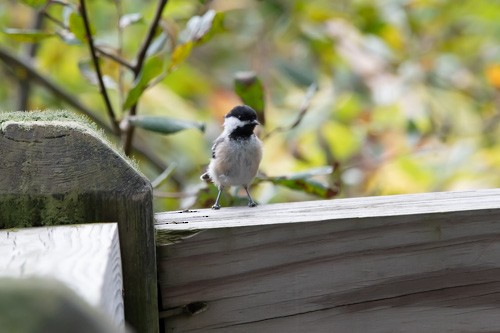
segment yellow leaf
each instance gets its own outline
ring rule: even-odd
[[[187,58],[190,54],[194,45],[193,46],[193,42],[187,42],[187,43],[179,45],[174,49],[169,67],[169,71],[173,70],[173,69]]]
[[[361,145],[362,141],[362,135],[351,129],[351,127],[345,125],[334,121],[331,121],[324,124],[321,129],[332,150],[332,152],[338,159],[343,161],[348,159],[354,155],[359,149]]]
[[[394,49],[398,50],[402,50],[404,47],[404,39],[402,35],[401,36],[401,31],[396,28],[396,27],[389,25],[382,29],[381,34],[383,38],[386,42],[389,45]]]
[[[488,81],[492,86],[498,89],[500,89],[500,64],[492,64],[487,67],[485,71],[485,74]]]

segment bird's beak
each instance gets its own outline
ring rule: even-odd
[[[253,125],[257,125],[256,126],[261,124],[256,120],[254,120],[250,123]]]

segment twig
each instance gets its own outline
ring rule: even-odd
[[[53,16],[45,11],[44,10],[43,14],[45,17],[54,23],[63,28],[67,30],[69,30],[69,28],[65,26],[63,22]]]
[[[112,53],[107,51],[99,46],[95,45],[95,50],[101,55],[110,59],[132,71],[134,71],[134,66],[118,55]]]
[[[92,34],[90,29],[90,25],[89,20],[87,15],[86,4],[86,0],[80,0],[80,6],[79,10],[83,21],[89,48],[90,52],[97,76],[100,89],[102,95],[106,106],[107,111],[112,123],[113,130],[116,134],[120,133],[119,125],[114,112],[104,83],[103,78],[98,59],[94,45]]]
[[[101,55],[110,59],[123,66],[132,71],[134,71],[134,66],[131,64],[126,60],[122,58],[118,55],[116,55],[107,51],[98,45],[94,45],[95,50]],[[65,24],[61,21],[46,12],[43,12],[43,15],[48,19],[63,29],[68,30],[69,32],[69,27],[65,26]]]
[[[286,127],[278,127],[272,130],[263,137],[263,141],[264,140],[277,133],[282,132],[288,131],[293,129],[299,125],[303,119],[309,108],[311,100],[317,90],[317,85],[313,82],[309,87],[305,95],[298,115],[295,121],[290,125]]]
[[[27,78],[23,80],[20,80],[19,85],[19,93],[18,110],[24,111],[28,109],[30,90],[31,92],[31,86],[29,81]],[[38,30],[42,28],[43,24],[43,9],[35,12],[34,15],[33,29]],[[34,42],[29,44],[26,48],[26,56],[30,59],[34,58],[37,52],[39,44],[36,42]]]
[[[115,5],[117,14],[117,43],[118,41],[117,53],[120,59],[123,55],[123,40],[124,27],[120,24],[123,16],[122,0],[114,0]],[[125,94],[124,81],[124,72],[123,67],[126,67],[132,71],[135,69],[131,64],[128,68],[128,61],[127,64],[123,64],[118,67],[118,100],[122,113],[123,114],[124,94]]]
[[[134,74],[136,79],[138,77],[143,67],[144,62],[146,58],[147,51],[153,39],[164,9],[169,0],[159,0],[153,20],[150,25],[146,38],[143,43],[139,50],[134,68]],[[125,134],[124,141],[124,148],[125,154],[129,155],[131,150],[133,139],[135,126],[130,126]],[[133,116],[137,114],[138,103],[137,102],[131,107],[129,115]]]
[[[164,182],[173,172],[177,167],[177,164],[174,162],[172,162],[160,175],[153,180],[151,182],[152,187],[155,188],[156,188]]]
[[[164,9],[169,0],[160,0],[156,9],[154,18],[150,25],[146,38],[143,43],[138,53],[137,57],[134,72],[137,77],[141,71],[146,57],[147,51],[153,39]]]

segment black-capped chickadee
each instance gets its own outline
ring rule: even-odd
[[[248,196],[249,201],[247,206],[254,207],[257,205],[250,195],[248,187],[255,177],[262,157],[262,143],[252,130],[259,124],[256,112],[250,107],[246,105],[241,105],[233,108],[230,112],[225,115],[224,125],[224,129],[222,133],[214,142],[212,149],[212,158],[209,164],[207,172],[200,177],[203,180],[212,180],[214,184],[218,187],[218,194],[213,209],[220,209],[219,201],[222,191],[226,188],[232,186],[243,186]]]

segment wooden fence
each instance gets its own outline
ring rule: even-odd
[[[123,279],[124,319],[138,332],[230,332],[500,332],[500,189],[362,198],[227,208],[216,211],[208,209],[159,213],[153,219],[151,185],[130,163],[86,125],[71,118],[52,120],[37,116],[21,116],[14,114],[11,121],[0,121],[0,230],[0,275],[21,276],[42,275],[60,271],[69,277],[60,279],[93,305],[120,324],[120,287]],[[97,268],[87,269],[95,260],[102,262]],[[54,225],[75,223],[79,226],[58,227]],[[85,288],[94,281],[103,287]],[[120,256],[117,249],[116,228],[119,236]],[[57,248],[56,252],[46,251],[47,246]]]
[[[376,197],[268,205],[255,208],[228,208],[217,211],[207,210],[161,213],[156,215],[158,266],[163,308],[168,310],[159,313],[165,320],[166,332],[475,332],[500,332],[500,190],[489,190]]]
[[[123,276],[124,309],[126,321],[139,332],[158,332],[158,302],[152,200],[152,188],[148,180],[138,173],[130,162],[122,156],[87,123],[69,114],[58,112],[18,112],[2,116],[0,122],[0,229],[33,227],[102,222],[118,222],[118,228]]]

